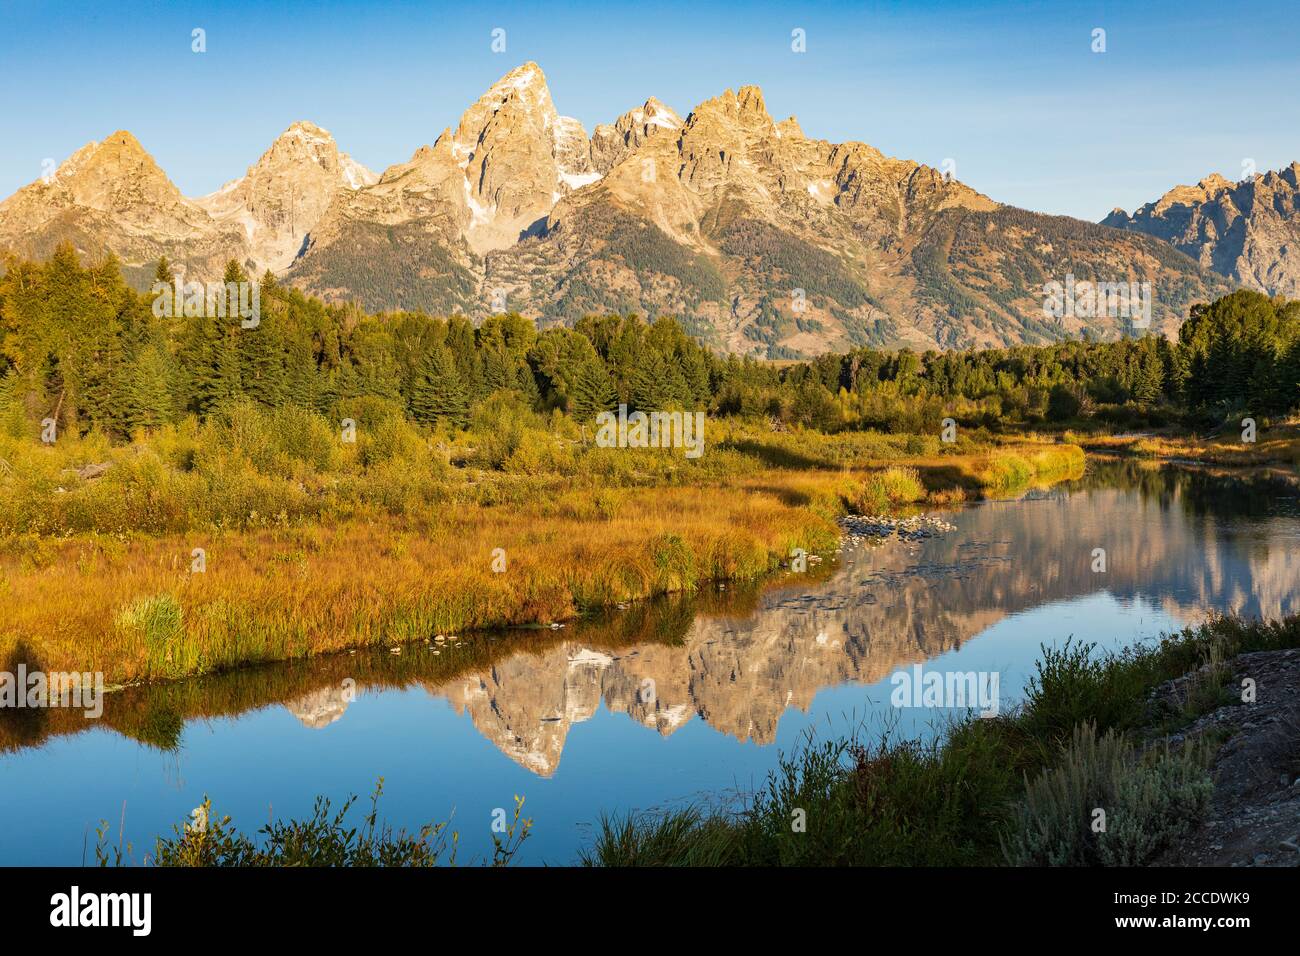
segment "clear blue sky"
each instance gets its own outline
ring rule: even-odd
[[[758,83],[776,119],[794,112],[810,137],[864,140],[889,154],[937,165],[952,157],[958,178],[1002,202],[1096,220],[1118,204],[1130,210],[1176,184],[1193,182],[1214,170],[1236,180],[1247,157],[1262,171],[1299,159],[1300,22],[1295,1],[1238,5],[1190,0],[1174,3],[766,3],[741,6],[711,2],[614,4],[372,3],[355,0],[263,0],[259,2],[0,0],[0,197],[39,177],[46,156],[60,162],[76,149],[119,128],[131,129],[186,195],[202,194],[237,176],[295,119],[309,119],[331,130],[343,149],[378,172],[429,142],[502,73],[530,58],[542,64],[559,110],[592,127],[655,95],[682,113],[728,87]],[[207,53],[191,53],[191,29],[206,29]],[[790,52],[791,29],[806,30],[807,53]],[[1091,53],[1091,32],[1106,29],[1107,53]],[[506,52],[491,52],[491,31],[506,29]]]

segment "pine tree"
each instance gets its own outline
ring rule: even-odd
[[[172,420],[174,409],[171,388],[172,368],[171,361],[165,350],[156,344],[150,344],[143,349],[137,357],[128,389],[130,411],[129,422],[131,428],[155,428]]]
[[[233,330],[225,320],[208,318],[209,327],[215,327],[220,336],[216,341],[213,355],[214,361],[208,381],[210,403],[205,412],[209,412],[214,408],[243,395],[238,341]]]
[[[428,350],[417,368],[409,404],[413,417],[418,421],[425,424],[448,422],[454,425],[464,425],[468,416],[468,400],[465,385],[457,370],[451,354],[445,346],[438,344]]]
[[[569,412],[580,421],[592,421],[599,412],[610,410],[617,404],[617,398],[611,381],[603,363],[593,355],[592,359],[581,367],[572,393],[569,397]]]
[[[242,392],[261,404],[274,407],[285,402],[287,388],[281,329],[279,318],[263,315],[255,327],[247,328],[232,323],[232,333],[237,336],[239,358],[240,382]]]
[[[1152,352],[1144,351],[1140,358],[1131,388],[1134,397],[1139,403],[1148,405],[1157,402],[1163,393],[1164,381],[1163,365],[1158,356]]]
[[[168,286],[174,286],[175,276],[174,271],[166,255],[160,257],[156,266],[154,278],[156,283],[161,283]]]
[[[644,348],[641,353],[636,364],[631,373],[629,384],[629,404],[633,409],[648,412],[669,408],[672,397],[669,378],[669,369],[661,354],[653,348]]]

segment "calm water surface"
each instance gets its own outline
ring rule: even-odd
[[[1219,611],[1271,617],[1300,611],[1300,515],[1295,484],[1283,478],[1225,478],[1193,470],[1092,463],[1085,479],[1025,498],[973,505],[947,515],[957,530],[925,542],[853,547],[808,575],[787,576],[761,589],[723,590],[697,598],[652,602],[556,631],[521,631],[462,639],[464,646],[435,655],[418,644],[401,653],[357,653],[110,695],[98,722],[65,712],[25,712],[0,719],[0,864],[80,864],[101,818],[141,849],[188,816],[204,797],[250,832],[274,815],[308,815],[315,795],[368,794],[385,777],[384,814],[407,827],[452,816],[465,863],[488,848],[492,812],[522,794],[535,826],[522,858],[529,862],[572,863],[602,812],[659,808],[683,801],[723,801],[761,785],[778,758],[812,734],[877,733],[889,723],[904,733],[929,733],[954,711],[892,708],[890,675],[901,668],[999,672],[1003,708],[1019,699],[1042,643],[1057,644],[1071,636],[1112,648],[1151,638]],[[1091,571],[1093,548],[1106,548],[1107,573]]]

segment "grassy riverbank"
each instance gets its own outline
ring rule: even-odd
[[[720,422],[714,447],[696,462],[671,451],[594,448],[571,422],[528,414],[500,433],[487,430],[427,435],[395,415],[366,422],[356,443],[339,443],[319,417],[249,406],[228,417],[171,426],[125,447],[71,440],[50,448],[12,441],[2,450],[12,469],[0,484],[8,526],[0,541],[0,595],[8,611],[0,628],[0,660],[53,670],[102,671],[110,683],[181,678],[255,663],[420,639],[470,629],[564,621],[591,609],[730,580],[752,580],[778,568],[797,547],[813,553],[835,547],[837,517],[1011,492],[1081,473],[1084,454],[1073,446],[1034,441],[964,442],[950,449],[932,437],[774,432]],[[99,477],[82,477],[87,461],[106,466]]]
[[[1089,451],[1131,455],[1142,458],[1191,461],[1233,467],[1280,466],[1291,469],[1300,469],[1300,422],[1290,421],[1257,433],[1253,442],[1242,441],[1241,428],[1227,429],[1215,436],[1199,437],[1193,435],[1166,433],[1078,436],[1068,434],[1067,439],[1078,443]]]
[[[1219,619],[1164,638],[1160,643],[1106,656],[1077,645],[1046,651],[1021,708],[1003,716],[960,720],[936,741],[888,740],[874,745],[848,739],[812,744],[786,760],[749,804],[733,814],[686,808],[663,814],[605,818],[584,862],[590,865],[1036,865],[1143,864],[1186,834],[1204,811],[1212,785],[1206,768],[1219,741],[1210,735],[1171,747],[1165,734],[1241,694],[1227,685],[1226,661],[1241,653],[1300,647],[1300,616],[1272,623]],[[1163,682],[1192,673],[1171,700],[1151,701],[1152,691]],[[1106,811],[1106,831],[1094,830],[1097,808]]]

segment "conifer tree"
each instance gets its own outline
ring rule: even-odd
[[[137,357],[129,384],[130,429],[155,428],[172,420],[174,409],[171,387],[172,369],[170,358],[162,347],[156,344],[149,344],[143,348]]]
[[[161,283],[168,286],[173,286],[175,279],[174,271],[167,257],[164,255],[159,258],[156,267],[154,277],[155,283]]]
[[[583,365],[578,374],[573,391],[569,398],[569,412],[581,421],[589,421],[595,418],[598,413],[613,409],[617,403],[617,398],[611,381],[603,363],[593,355],[591,360]]]
[[[445,346],[438,344],[428,350],[418,366],[410,399],[411,415],[418,421],[425,424],[448,422],[454,425],[464,425],[468,416],[468,399],[466,389],[449,351]]]

